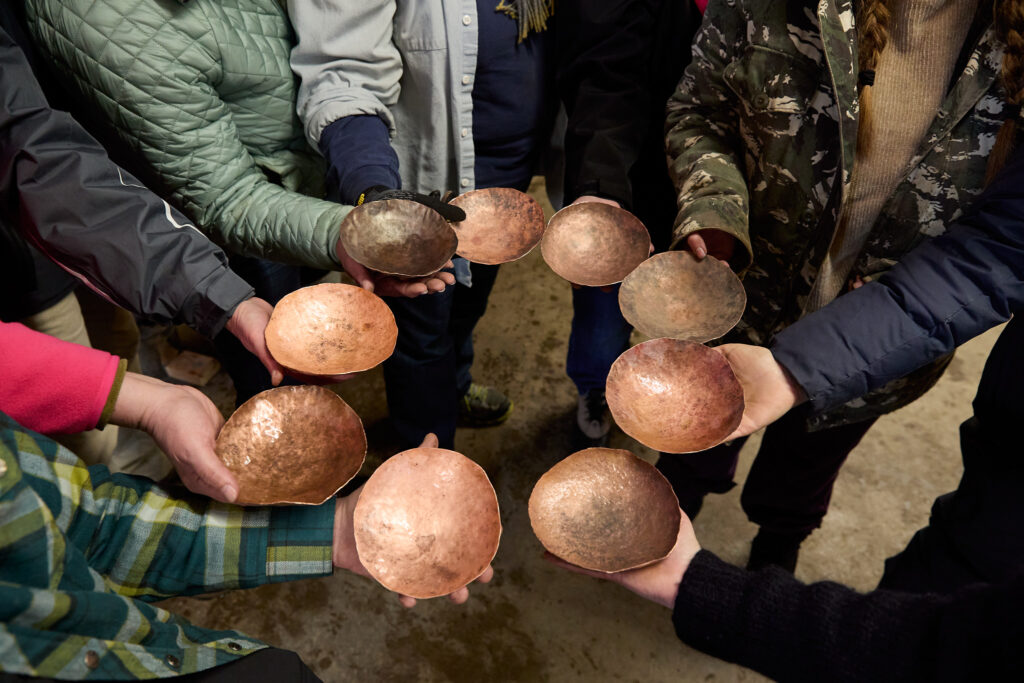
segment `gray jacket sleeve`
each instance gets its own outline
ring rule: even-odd
[[[393,41],[395,0],[336,0],[332,2],[315,2],[288,0],[288,12],[298,40],[291,56],[291,67],[301,80],[297,101],[297,110],[312,149],[318,149],[322,130],[335,120],[351,115],[377,115],[386,123],[394,136],[395,126],[389,107],[398,101],[402,71],[401,55]]]
[[[862,395],[949,353],[957,346],[1024,310],[1024,149],[1020,150],[960,219],[944,234],[922,243],[879,280],[846,295],[777,334],[772,346],[773,355],[805,390],[816,413]]]
[[[139,315],[162,322],[183,322],[210,336],[220,331],[237,305],[254,294],[252,288],[228,268],[225,255],[182,216],[108,159],[105,150],[66,113],[51,110],[22,52],[6,33],[0,30],[0,216],[9,225],[16,226],[49,257],[115,303]]]

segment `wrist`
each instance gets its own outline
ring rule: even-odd
[[[149,432],[149,426],[153,424],[153,417],[169,393],[178,390],[175,386],[144,375],[129,372],[125,375],[109,419],[110,424],[138,429]]]

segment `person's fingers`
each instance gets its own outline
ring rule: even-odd
[[[687,237],[687,245],[691,252],[699,259],[703,259],[707,254],[707,248],[704,240],[702,236],[696,233],[694,233]]]
[[[402,606],[408,609],[415,607],[416,603],[416,599],[411,597],[399,594],[399,601]]]
[[[435,434],[431,433],[425,434],[425,436],[420,446],[422,448],[434,448],[438,447],[439,441]]]
[[[189,459],[176,462],[176,468],[187,488],[196,493],[207,496],[221,502],[232,503],[238,498],[238,484],[235,477],[212,451],[204,448],[197,454]]]
[[[494,571],[492,566],[488,565],[484,572],[476,580],[477,582],[482,583],[487,583],[491,581],[494,575]]]
[[[453,273],[445,271],[442,271],[438,276],[445,284],[450,286],[456,284],[456,279]]]
[[[605,293],[610,293],[614,291],[614,286],[602,286],[601,288],[600,286],[600,291],[604,292]]]
[[[442,292],[446,289],[446,283],[439,278],[431,278],[425,282],[428,290],[433,293]]]
[[[448,599],[453,603],[457,605],[461,605],[468,601],[470,595],[467,587],[462,587],[448,595]]]

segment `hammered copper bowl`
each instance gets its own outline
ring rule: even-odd
[[[448,262],[455,253],[458,241],[454,230],[439,213],[415,201],[400,199],[391,199],[366,203],[353,209],[342,222],[340,230],[341,243],[348,255],[361,265],[381,273],[412,277],[422,277],[437,272]]]
[[[459,453],[437,448],[415,448],[395,455],[378,468],[363,487],[354,512],[355,540],[360,561],[373,577],[389,590],[416,598],[430,598],[448,594],[468,584],[482,574],[496,554],[501,528],[497,497],[485,473],[478,465]]]
[[[721,337],[738,323],[746,307],[746,295],[742,283],[726,263],[710,256],[700,260],[687,251],[673,251],[652,256],[626,276],[619,291],[619,305],[625,319],[648,337],[669,337],[700,343]]]
[[[361,420],[352,408],[333,392],[318,386],[286,386],[261,392],[244,403],[225,423],[216,440],[215,452],[236,477],[239,485],[237,503],[260,505],[287,504],[319,505],[334,495],[359,472],[366,454],[367,442]]]
[[[627,211],[604,203],[588,202],[567,206],[556,213],[549,222],[541,243],[542,257],[555,273],[571,283],[588,286],[605,286],[620,282],[635,268],[647,258],[650,252],[650,237],[646,228],[637,218]]]
[[[744,408],[743,391],[725,357],[716,350],[699,344],[673,339],[660,338],[644,342],[624,352],[613,364],[607,380],[606,397],[612,416],[625,433],[652,449],[670,453],[687,453],[705,450],[721,443],[739,425]]]
[[[675,546],[681,518],[679,504],[670,484],[656,468],[625,450],[602,448],[589,448],[570,455],[547,471],[536,484],[529,500],[529,516],[534,533],[548,551],[566,561],[584,568],[611,573],[639,567],[664,559]]]
[[[453,199],[451,204],[462,208],[466,214],[466,220],[451,224],[458,237],[457,254],[475,263],[495,265],[514,261],[526,255],[540,242],[545,230],[544,215],[539,203],[527,194],[510,188],[489,188],[468,192]]]
[[[397,340],[397,327],[393,314],[381,298],[359,287],[336,283],[326,283],[300,289],[283,297],[275,307],[265,331],[266,344],[274,359],[284,367],[302,374],[327,376],[366,370],[379,364],[392,354]]]

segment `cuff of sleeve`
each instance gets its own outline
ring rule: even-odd
[[[736,640],[743,627],[738,627],[737,619],[742,619],[740,607],[749,572],[721,560],[709,551],[701,550],[691,561],[681,581],[672,617],[676,633],[681,640],[705,652],[716,653],[726,651]]]
[[[320,506],[284,506],[271,508],[271,516],[267,533],[266,570],[267,580],[271,582],[286,581],[314,576],[330,575],[333,571],[332,556],[336,499],[332,497]]]
[[[113,382],[105,404],[96,427],[98,429],[103,429],[108,423],[112,414],[127,371],[127,360],[122,358],[119,361]]]
[[[748,215],[745,209],[736,201],[725,199],[705,199],[695,200],[678,214],[673,231],[673,238],[671,249],[686,249],[686,238],[692,233],[706,229],[716,229],[727,233],[736,239],[743,248],[733,255],[730,264],[737,273],[741,273],[751,266],[753,261],[751,243],[749,237]]]
[[[239,304],[254,295],[254,289],[240,277],[225,266],[215,270],[200,282],[190,295],[182,309],[185,322],[209,338],[215,337],[223,328]]]

